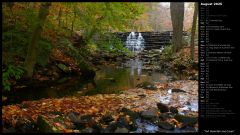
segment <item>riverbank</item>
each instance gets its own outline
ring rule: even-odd
[[[197,115],[198,109],[194,102],[197,104],[197,91],[198,83],[195,81],[184,80],[186,81],[178,81],[171,83],[162,84],[162,83],[154,84],[157,89],[155,90],[151,90],[140,88],[126,90],[121,94],[99,94],[91,96],[73,97],[54,99],[43,99],[35,101],[25,101],[20,104],[4,106],[2,110],[3,126],[5,132],[13,131],[32,132],[47,132],[41,123],[39,126],[39,120],[41,121],[39,117],[43,117],[50,125],[59,130],[55,132],[144,132],[197,132]],[[85,117],[87,120],[83,121]]]

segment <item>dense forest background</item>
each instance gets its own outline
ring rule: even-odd
[[[51,61],[52,55],[59,55],[59,49],[66,51],[76,62],[76,64],[80,66],[80,69],[88,71],[91,66],[88,66],[87,58],[91,54],[101,50],[111,51],[117,53],[129,52],[119,41],[119,40],[112,35],[113,32],[136,31],[161,31],[172,30],[172,26],[170,10],[170,3],[54,3],[28,3],[6,2],[2,4],[3,16],[2,15],[3,28],[2,47],[3,57],[2,61],[3,81],[4,90],[10,90],[10,85],[14,83],[16,79],[25,78],[32,78],[37,67],[44,67]],[[185,7],[183,30],[189,32],[191,31],[194,8],[194,3],[187,3]],[[72,39],[76,33],[80,36],[81,44],[73,44]]]

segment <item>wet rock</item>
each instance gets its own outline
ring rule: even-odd
[[[110,122],[110,123],[106,128],[101,130],[101,133],[112,133],[117,129],[117,125],[116,122]]]
[[[175,114],[179,113],[178,112],[178,109],[175,107],[172,106],[169,108],[170,112],[171,112]]]
[[[198,117],[188,116],[186,116],[178,114],[177,115],[176,114],[174,118],[178,121],[183,123],[184,125],[193,126],[198,122]]]
[[[73,123],[76,127],[76,129],[80,129],[80,130],[85,128],[86,127],[92,127],[92,125],[94,125],[96,123],[93,119],[91,115],[86,115],[82,116],[79,118],[78,119],[77,113],[72,112],[68,114],[68,117]]]
[[[158,109],[156,108],[151,108],[151,109],[143,111],[141,114],[142,118],[150,120],[154,120],[154,119],[158,118]]]
[[[182,92],[186,93],[186,91],[179,89],[172,89],[172,92]]]
[[[116,133],[128,133],[129,132],[127,128],[119,128],[119,127],[113,132]]]
[[[144,82],[139,84],[138,83],[137,87],[140,88],[152,90],[156,90],[157,88],[153,83],[149,82]]]
[[[81,129],[81,133],[93,133],[95,130],[92,128],[86,128],[82,130]]]
[[[169,112],[169,107],[166,105],[162,103],[157,103],[157,106],[161,113]]]
[[[137,112],[131,111],[131,110],[126,108],[122,108],[121,113],[122,111],[125,115],[129,115],[131,119],[134,119],[132,120],[139,118],[140,118],[140,114]]]
[[[85,116],[81,116],[80,120],[81,118],[81,122],[86,122],[86,123],[92,120],[92,116],[90,115],[83,115]]]
[[[172,118],[172,116],[168,113],[161,113],[159,117],[161,120],[166,120],[170,118]]]
[[[86,127],[91,127],[96,123],[92,116],[93,115],[83,115],[85,116],[81,116],[80,121],[80,123],[84,125]]]
[[[165,121],[159,121],[158,124],[159,127],[163,129],[172,130],[174,129],[174,125]]]
[[[81,123],[81,120],[77,117],[77,113],[71,112],[66,116],[75,124],[80,123]]]
[[[31,120],[30,122],[30,120],[19,118],[21,119],[18,119],[16,123],[15,128],[17,131],[18,132],[28,133],[36,131],[35,130],[35,125],[33,121]]]
[[[98,123],[94,123],[92,126],[92,127],[95,131],[96,132],[100,132],[102,130],[102,126]]]
[[[129,125],[128,121],[126,120],[125,116],[120,116],[119,120],[116,122],[116,126],[119,127],[124,128],[128,128],[129,129],[130,128]]]
[[[108,115],[103,116],[100,121],[100,122],[104,124],[108,124],[110,122],[114,120],[112,116],[110,114],[106,114]]]

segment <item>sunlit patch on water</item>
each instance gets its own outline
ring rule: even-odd
[[[136,122],[138,128],[137,129],[135,132],[136,133],[155,133],[159,130],[158,126],[148,122],[143,121],[142,123],[140,119],[137,119]]]
[[[196,95],[192,95],[191,93],[175,92],[172,92],[172,89],[170,89],[166,91],[162,91],[159,95],[158,97],[156,94],[156,98],[158,98],[161,103],[176,107],[178,108],[180,114],[184,114],[188,111],[194,112],[198,112],[198,100]]]

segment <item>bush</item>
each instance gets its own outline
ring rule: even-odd
[[[16,80],[21,78],[24,72],[23,67],[21,66],[8,65],[5,69],[2,69],[3,73],[3,90],[8,90],[9,92],[11,84],[10,80],[12,79],[16,79]]]
[[[174,59],[173,46],[174,45],[169,45],[165,47],[162,53],[163,57],[164,60],[169,61],[170,61]]]

